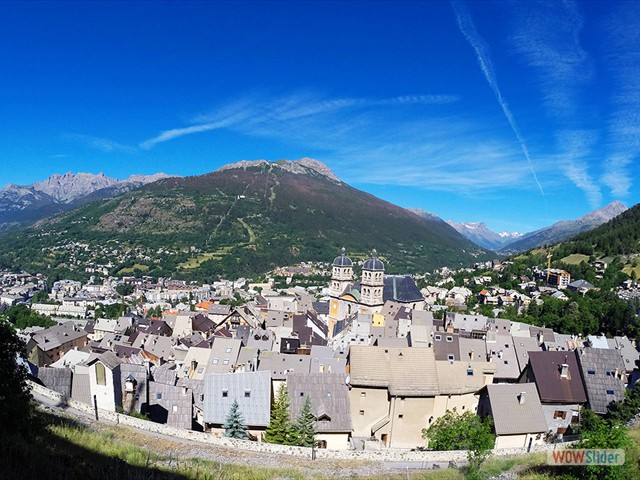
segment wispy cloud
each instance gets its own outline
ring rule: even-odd
[[[586,160],[592,156],[592,149],[598,139],[596,132],[583,130],[562,130],[557,135],[557,143],[562,149],[558,157],[558,162],[564,174],[579,188],[584,192],[591,207],[595,209],[601,205],[602,199],[602,195],[600,187],[594,180],[588,171],[589,164]]]
[[[546,113],[552,119],[549,126],[561,129],[555,134],[558,153],[558,163],[564,175],[577,187],[582,190],[592,208],[600,206],[602,195],[600,188],[588,171],[596,134],[592,131],[583,128],[584,119],[593,116],[588,114],[589,109],[582,100],[585,88],[591,81],[594,73],[592,60],[580,43],[580,34],[584,25],[583,17],[575,3],[570,1],[557,2],[529,2],[512,5],[511,17],[514,33],[511,39],[517,57],[532,69],[537,79]]]
[[[575,2],[567,0],[560,2],[530,2],[511,4],[512,8],[513,34],[511,40],[518,58],[533,69],[538,80],[543,100],[548,114],[555,118],[572,119],[577,113],[584,112],[585,106],[581,100],[582,89],[592,81],[594,74],[594,67],[592,59],[580,43],[580,36],[584,26],[584,18]]]
[[[137,149],[131,146],[122,144],[109,139],[95,136],[73,133],[69,134],[65,134],[64,137],[74,141],[82,143],[91,148],[107,153],[117,152],[124,153],[134,153]]]
[[[149,149],[161,143],[187,135],[227,128],[231,128],[249,133],[257,133],[261,131],[269,131],[276,125],[290,121],[330,114],[338,111],[377,107],[398,107],[410,105],[439,105],[453,103],[460,99],[455,95],[407,95],[383,99],[355,98],[324,99],[308,93],[297,93],[277,98],[265,100],[255,96],[233,102],[205,115],[200,115],[194,118],[194,125],[166,130],[154,137],[143,141],[139,146],[144,149]]]
[[[502,96],[492,64],[490,52],[486,43],[483,39],[477,32],[471,16],[465,6],[461,2],[453,0],[452,3],[457,20],[459,28],[462,33],[475,52],[477,60],[483,73],[497,100],[516,138],[527,161],[530,171],[539,190],[542,196],[544,196],[544,191],[535,171],[529,152],[528,148],[521,134],[514,117],[507,103]]]
[[[606,50],[605,63],[608,73],[612,76],[615,94],[610,97],[612,110],[608,123],[608,153],[601,181],[611,189],[611,193],[618,198],[626,197],[629,193],[632,185],[632,177],[629,167],[640,158],[640,13],[640,5],[636,1],[619,4],[604,21],[604,29],[605,39],[602,43]]]

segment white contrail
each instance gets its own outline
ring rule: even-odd
[[[543,197],[544,197],[544,192],[533,166],[526,144],[519,131],[512,113],[502,95],[497,83],[496,77],[491,62],[490,55],[488,48],[483,40],[478,34],[471,18],[465,7],[459,1],[451,1],[455,13],[460,30],[474,50],[478,61],[486,79],[494,93],[513,132],[520,145],[536,183]]]

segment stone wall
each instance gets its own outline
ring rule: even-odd
[[[311,448],[299,447],[232,439],[207,433],[181,429],[117,413],[98,409],[98,420],[106,420],[146,431],[217,446],[265,453],[284,454],[298,457],[311,458]],[[316,458],[347,460],[377,461],[390,462],[454,462],[458,464],[466,463],[467,451],[412,451],[404,449],[384,449],[379,450],[359,451],[352,450],[339,451],[316,449]],[[73,400],[33,382],[29,382],[33,392],[58,402],[71,408],[90,415],[95,415],[94,408],[90,405]],[[522,455],[526,453],[526,448],[494,450],[494,454],[498,456]],[[541,452],[563,447],[556,444],[546,444],[532,447],[532,452]]]

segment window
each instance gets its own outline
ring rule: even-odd
[[[611,376],[612,374],[612,372],[608,371],[606,373],[607,376]]]
[[[178,410],[178,406],[177,405],[173,405],[173,408],[172,409],[175,414]]]
[[[303,397],[304,396],[304,392],[301,391],[300,393],[300,397]]]
[[[608,390],[610,389],[606,390],[606,394],[609,395],[614,395],[614,391],[612,390]]]
[[[366,392],[360,392],[360,396],[363,398],[366,397]]]
[[[223,365],[228,365],[229,363],[229,359],[225,359],[223,362]]]
[[[197,373],[199,374],[203,373],[204,369],[205,368],[201,367],[199,368]]]
[[[448,356],[447,357],[449,361],[454,361],[455,359],[455,355],[453,354],[448,354]]]
[[[364,410],[359,410],[359,415],[364,416],[365,413]]]
[[[160,392],[159,391],[156,395],[156,399],[159,401],[162,400],[162,393]]]
[[[212,362],[212,364],[217,365],[219,361],[219,359],[218,358],[214,358]]]
[[[434,339],[436,340],[434,341],[440,341],[441,339],[441,335],[435,335]]]
[[[447,336],[446,339],[447,342],[453,342],[453,337],[451,336]]]
[[[106,376],[105,367],[101,362],[97,362],[95,366],[96,381],[98,385],[105,386],[106,386]]]
[[[596,371],[594,370],[588,370],[587,374],[588,373],[590,375],[595,375],[596,373]]]
[[[403,420],[403,414],[399,414],[398,417],[399,420]]]
[[[554,411],[553,419],[561,419],[563,420],[567,418],[566,417],[567,412],[565,411]]]
[[[473,369],[469,369],[471,368],[467,369],[467,376],[473,376],[474,374],[474,373]]]
[[[228,397],[228,390],[224,389],[222,391],[222,397],[224,398]]]
[[[251,396],[251,390],[249,389],[245,389],[244,392],[244,397],[246,398],[250,398]]]
[[[226,353],[230,353],[232,351],[232,347],[227,347],[226,349]]]

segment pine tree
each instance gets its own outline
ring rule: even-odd
[[[316,431],[315,428],[315,421],[316,419],[313,413],[310,399],[307,395],[302,409],[296,420],[294,431],[295,444],[299,446],[308,447],[312,447],[314,443]]]
[[[279,387],[271,413],[270,422],[265,432],[264,441],[270,443],[284,444],[287,445],[292,444],[292,428],[289,415],[289,409],[290,403],[286,386],[287,385],[283,384]]]
[[[234,400],[223,425],[225,429],[224,436],[237,439],[249,439],[246,429],[246,426],[244,425],[243,416],[239,409],[238,400]]]

